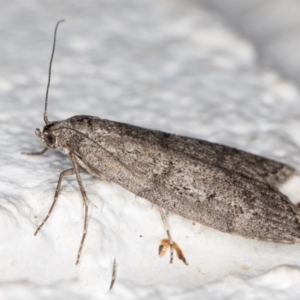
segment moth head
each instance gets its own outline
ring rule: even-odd
[[[44,126],[43,132],[41,132],[41,130],[37,128],[35,132],[35,133],[40,139],[46,147],[51,149],[55,149],[58,147],[58,143],[57,132],[51,130],[54,124],[54,122],[50,122],[50,123]]]

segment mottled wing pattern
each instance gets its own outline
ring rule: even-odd
[[[151,131],[136,127],[99,119],[95,119],[93,138],[96,142],[93,147],[85,147],[85,136],[76,135],[76,142],[71,139],[72,146],[83,166],[96,175],[105,174],[106,178],[117,183],[134,193],[168,210],[187,218],[224,232],[236,234],[246,237],[277,242],[292,243],[300,241],[300,226],[297,213],[287,197],[273,189],[265,178],[269,174],[267,170],[272,170],[273,178],[277,185],[293,173],[293,169],[273,161],[233,149],[232,152],[223,146],[229,154],[211,164],[210,154],[207,149],[215,149],[212,144],[200,141],[199,144],[204,154],[198,153],[196,147],[198,140],[186,138],[155,131]],[[236,172],[225,167],[229,158],[236,164],[241,161],[242,168],[237,168]],[[184,143],[184,139],[187,139],[185,144],[190,144],[190,151],[180,150]],[[242,161],[243,154],[247,158],[246,163]],[[256,168],[249,168],[250,164],[256,164]],[[217,149],[221,150],[222,146],[217,144]]]
[[[213,165],[221,167],[259,181],[267,183],[272,186],[278,186],[285,182],[295,173],[295,169],[282,163],[243,151],[222,145],[201,140],[158,131],[150,130],[134,126],[110,121],[106,120],[99,120],[101,123],[101,131],[114,132],[116,137],[118,135],[125,138],[139,143],[143,141],[177,151],[197,160]]]

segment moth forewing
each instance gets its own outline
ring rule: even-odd
[[[127,124],[105,120],[96,117],[86,116],[76,116],[66,120],[66,126],[78,131],[82,130],[82,134],[88,134],[97,145],[104,139],[108,140],[105,144],[106,149],[118,154],[122,151],[132,152],[133,154],[138,151],[138,144],[145,143],[160,146],[169,150],[184,154],[192,158],[206,163],[210,165],[217,166],[240,174],[252,179],[266,183],[272,186],[277,187],[285,182],[295,173],[295,169],[279,162],[239,150],[222,145],[196,139],[143,128]],[[122,137],[126,137],[118,147],[113,147],[109,142],[109,139],[119,140]],[[81,140],[84,140],[82,135]]]
[[[129,125],[95,118],[93,124],[95,130],[93,134],[93,144],[88,147],[85,135],[89,132],[89,117],[76,116],[65,121],[77,131],[81,125],[84,135],[71,138],[70,143],[73,150],[87,167],[95,173],[103,174],[107,179],[119,184],[139,196],[144,198],[165,209],[197,222],[221,231],[261,240],[288,243],[297,242],[300,238],[300,231],[299,216],[294,206],[287,197],[265,182],[256,180],[257,172],[254,179],[241,174],[243,169],[236,172],[196,159],[194,155],[190,156],[183,152],[174,150],[167,146],[167,139],[175,140],[185,138],[160,132],[144,129]],[[256,170],[261,171],[267,163],[275,164],[273,161],[248,154],[249,159],[267,162],[256,166]],[[151,136],[165,136],[161,143],[153,143]],[[276,163],[281,169],[294,170],[279,163]]]

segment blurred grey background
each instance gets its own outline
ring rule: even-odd
[[[300,53],[299,49],[300,41],[300,1],[296,0],[216,0],[197,0],[199,5],[203,5],[223,17],[228,26],[229,26],[246,38],[250,40],[255,44],[258,54],[258,58],[262,64],[276,68],[282,74],[292,80],[300,84]]]

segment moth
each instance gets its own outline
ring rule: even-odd
[[[177,214],[183,217],[220,231],[241,236],[247,238],[279,243],[300,243],[300,215],[298,210],[288,198],[277,189],[295,173],[295,169],[279,162],[222,145],[201,140],[144,128],[91,116],[79,115],[60,121],[49,121],[47,115],[48,94],[51,77],[51,67],[55,48],[57,27],[63,20],[56,24],[49,70],[49,75],[45,101],[44,120],[46,124],[42,130],[36,129],[35,133],[46,147],[42,152],[30,154],[43,154],[47,149],[63,151],[70,159],[74,168],[61,172],[58,181],[52,205],[48,214],[35,232],[36,235],[48,219],[58,198],[62,180],[65,175],[75,175],[82,195],[85,214],[83,236],[79,247],[76,264],[78,264],[87,231],[88,209],[89,202],[80,176],[80,172],[87,172],[103,180],[115,182],[136,195],[146,199],[158,206],[165,224],[172,252],[172,241],[164,214],[164,210]]]

